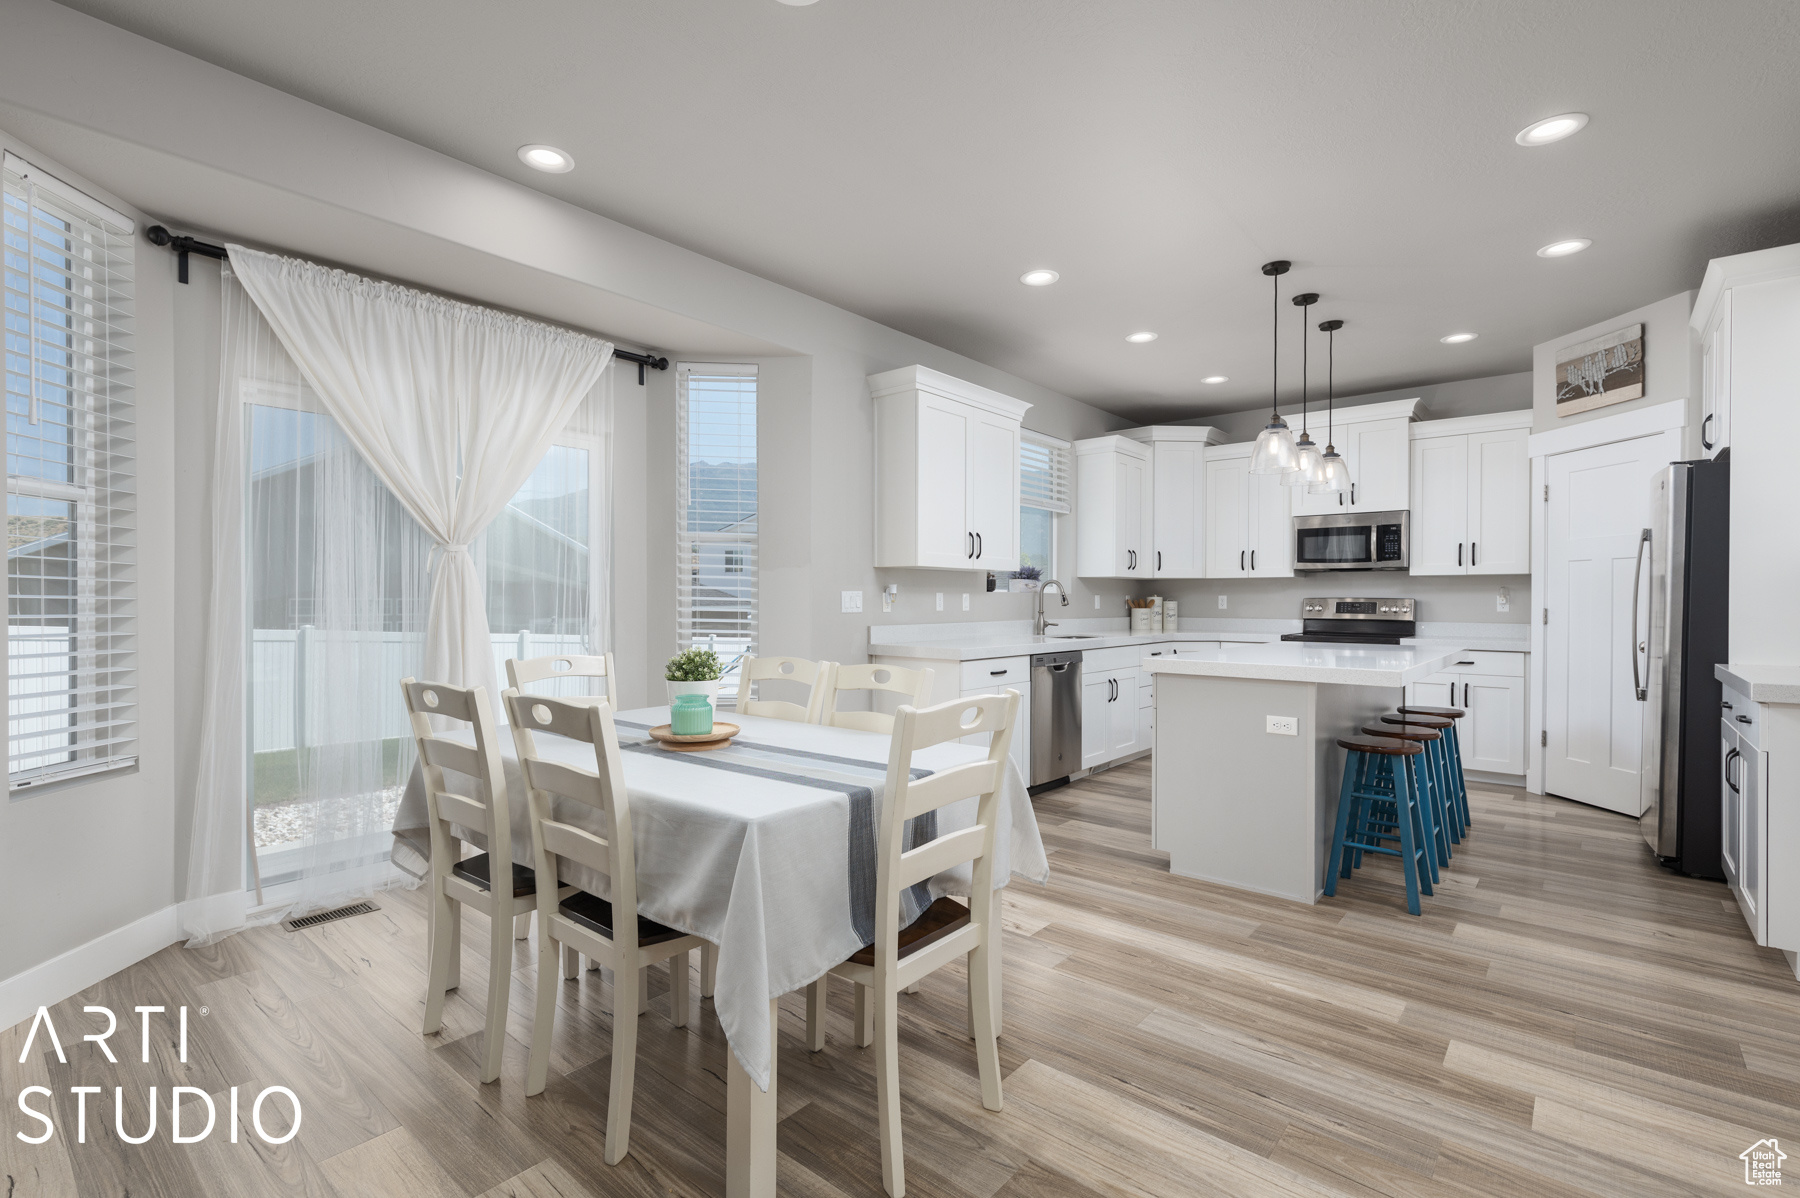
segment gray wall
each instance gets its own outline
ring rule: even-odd
[[[1533,433],[1540,433],[1673,400],[1689,402],[1688,453],[1698,452],[1700,354],[1688,323],[1696,293],[1690,290],[1534,346],[1532,384]],[[1557,416],[1555,398],[1555,369],[1559,349],[1601,336],[1636,322],[1644,324],[1645,394],[1640,398],[1565,417]]]
[[[1424,400],[1425,420],[1524,410],[1533,406],[1531,371],[1510,374],[1475,378],[1337,398],[1336,407],[1338,411],[1366,404],[1415,398]],[[1174,423],[1218,426],[1226,443],[1253,440],[1267,422],[1269,407],[1264,406],[1246,411],[1180,421]],[[1324,405],[1316,402],[1309,404],[1309,428],[1318,444],[1325,445],[1326,422]],[[1282,406],[1282,413],[1296,431],[1301,427],[1297,402],[1289,400]]]
[[[1529,621],[1531,576],[1413,576],[1407,573],[1380,571],[1318,574],[1288,579],[1161,581],[1140,585],[1141,594],[1157,594],[1179,601],[1181,618],[1213,617],[1299,620],[1302,599],[1315,596],[1412,597],[1419,600],[1418,617],[1421,621],[1520,624]],[[1502,585],[1510,589],[1509,612],[1495,611],[1495,596]],[[1223,594],[1228,607],[1220,611],[1217,600]]]

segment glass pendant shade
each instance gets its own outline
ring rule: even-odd
[[[1282,483],[1287,486],[1308,487],[1322,480],[1320,467],[1321,451],[1304,430],[1296,442],[1296,470],[1282,477]]]
[[[1248,470],[1252,474],[1285,474],[1297,470],[1297,453],[1293,435],[1285,420],[1278,415],[1273,415],[1270,423],[1257,437]]]
[[[1351,484],[1346,462],[1333,446],[1328,446],[1326,452],[1320,457],[1320,481],[1308,486],[1309,493],[1333,493],[1349,491]]]

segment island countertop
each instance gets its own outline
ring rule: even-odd
[[[1374,687],[1401,687],[1440,672],[1468,649],[1461,641],[1420,641],[1399,645],[1349,645],[1278,641],[1261,644],[1225,644],[1215,648],[1197,648],[1178,657],[1145,657],[1141,667],[1149,673]]]

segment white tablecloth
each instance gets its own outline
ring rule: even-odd
[[[714,1005],[734,1053],[750,1077],[767,1090],[771,1063],[769,1000],[805,986],[868,942],[874,909],[875,845],[889,746],[886,735],[757,717],[721,714],[743,730],[725,752],[675,753],[654,746],[644,733],[669,719],[667,707],[621,711],[616,719],[632,811],[641,914],[720,946]],[[1003,778],[996,843],[996,887],[1013,873],[1043,883],[1048,866],[1024,779],[1009,759]],[[409,873],[422,877],[430,854],[422,776],[415,768],[396,815],[394,861]],[[523,779],[507,731],[501,730],[516,861],[530,864],[531,845]],[[934,771],[984,757],[987,749],[953,742],[916,753],[914,770]],[[593,770],[593,749],[560,737],[538,734],[539,753]],[[915,828],[920,840],[972,825],[977,803],[970,799],[939,810],[935,828]],[[907,905],[916,907],[944,894],[968,895],[967,865],[932,879]],[[608,898],[607,879],[573,863],[565,863],[563,881]],[[559,799],[555,816],[599,830],[599,821],[587,806]],[[475,781],[447,772],[446,787],[469,795]]]

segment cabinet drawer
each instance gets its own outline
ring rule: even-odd
[[[960,687],[962,694],[991,693],[1010,687],[1017,688],[1029,682],[1030,657],[1016,657],[967,661],[961,664]]]
[[[1751,748],[1760,748],[1760,731],[1762,716],[1759,704],[1729,687],[1722,687],[1721,719],[1732,727]]]
[[[1083,672],[1088,675],[1138,667],[1153,650],[1168,650],[1169,642],[1147,642],[1133,645],[1083,650]],[[1075,642],[1071,647],[1079,647],[1079,642]]]
[[[1143,673],[1138,688],[1138,700],[1140,708],[1149,708],[1153,706],[1154,696],[1154,675],[1147,673]]]
[[[1468,674],[1509,677],[1525,677],[1525,653],[1502,651],[1469,651],[1458,655],[1443,667],[1446,673]]]

